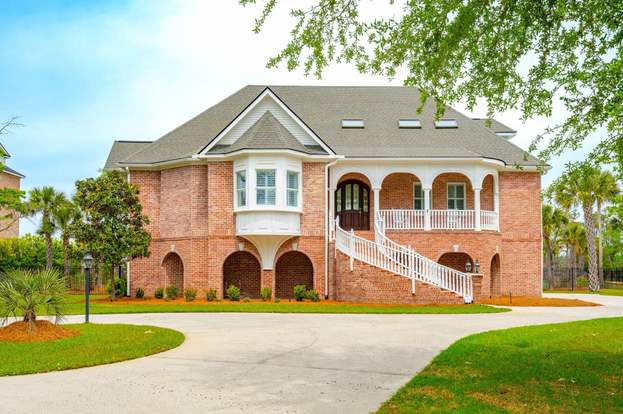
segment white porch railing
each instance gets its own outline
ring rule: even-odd
[[[473,296],[472,276],[440,264],[418,253],[409,247],[400,245],[385,236],[385,230],[384,221],[381,214],[377,213],[375,220],[375,240],[371,241],[358,236],[352,230],[348,232],[339,226],[339,218],[336,219],[335,236],[335,247],[350,257],[350,265],[352,270],[354,258],[358,260],[391,272],[411,279],[412,293],[415,293],[416,285],[416,279],[453,292],[463,297],[466,303],[471,303]]]
[[[385,228],[389,230],[411,230],[426,229],[427,219],[431,230],[476,230],[476,210],[421,210],[399,209],[382,209],[378,211],[385,224]],[[481,229],[488,230],[498,230],[498,213],[494,211],[490,211],[480,210]]]

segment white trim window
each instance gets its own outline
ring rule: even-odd
[[[246,207],[246,170],[236,171],[236,203],[237,207]]]
[[[299,201],[298,203],[299,195],[299,172],[287,170],[287,187],[286,191],[287,207],[298,207]]]
[[[447,183],[447,206],[448,210],[466,210],[465,183]]]
[[[276,170],[272,169],[258,169],[256,172],[256,205],[276,205]]]
[[[413,206],[414,210],[425,210],[424,205],[425,201],[424,194],[422,187],[422,183],[416,182],[413,186]]]

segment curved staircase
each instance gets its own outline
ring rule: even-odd
[[[411,285],[411,293],[415,294],[419,282],[436,287],[460,296],[467,303],[471,303],[473,299],[473,284],[471,275],[440,264],[418,253],[410,247],[398,244],[385,235],[385,224],[381,215],[377,213],[375,217],[374,240],[369,240],[355,234],[353,230],[347,231],[339,226],[339,216],[335,222],[335,247],[349,258],[351,271],[353,268],[355,259],[385,271],[410,279]]]

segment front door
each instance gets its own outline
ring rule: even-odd
[[[363,182],[356,180],[348,180],[339,184],[335,194],[335,214],[340,220],[340,227],[348,230],[352,229],[357,230],[369,230],[369,187]]]

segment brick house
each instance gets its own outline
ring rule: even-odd
[[[21,181],[25,176],[9,167],[6,164],[6,160],[10,158],[10,154],[0,142],[0,163],[1,167],[0,178],[0,188],[7,188],[20,189]],[[8,228],[0,231],[0,238],[13,238],[19,236],[19,220],[15,220]],[[10,212],[8,211],[0,210],[0,216],[7,216]],[[2,227],[11,221],[3,220]]]
[[[435,102],[429,101],[419,113],[419,90],[405,87],[350,87],[252,86],[248,85],[154,142],[115,141],[104,168],[126,170],[130,182],[139,186],[141,202],[150,219],[151,257],[129,262],[129,293],[141,287],[150,295],[158,287],[177,284],[178,288],[216,289],[220,298],[231,283],[240,287],[244,296],[258,297],[262,287],[271,287],[275,297],[292,298],[294,285],[303,284],[329,299],[389,303],[465,303],[484,296],[506,294],[540,296],[541,290],[540,162],[508,141],[516,132],[496,121],[469,118],[448,106],[442,119],[434,120]]]

